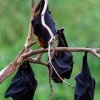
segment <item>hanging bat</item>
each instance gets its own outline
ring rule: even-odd
[[[24,62],[19,68],[16,74],[12,80],[12,82],[8,89],[7,90],[5,94],[5,96],[6,98],[11,97],[14,99],[12,100],[33,100],[34,94],[37,86],[37,82],[34,76],[34,74],[30,65],[28,62]]]
[[[37,9],[35,13],[36,13],[36,14],[32,21],[32,25],[34,30],[34,34],[36,35],[36,40],[37,40],[39,45],[41,46],[39,47],[47,48],[48,47],[48,43],[51,38],[50,34],[47,29],[43,27],[41,20],[41,14],[44,7],[44,0],[41,0],[40,3],[39,3],[37,8],[35,9]],[[45,23],[49,28],[52,32],[55,37],[56,33],[57,35],[56,28],[55,24],[51,15],[51,11],[50,13],[48,6],[47,8],[44,16]]]
[[[85,52],[85,54],[83,58],[83,63],[82,70],[75,78],[76,81],[75,94],[74,100],[94,100],[94,96],[95,84],[95,80],[96,79],[92,78],[88,65],[87,60],[87,52]]]
[[[57,72],[63,80],[65,78],[69,79],[71,75],[73,67],[73,57],[71,52],[55,52],[54,57],[53,55],[52,63]],[[63,28],[62,30],[58,30],[57,32],[59,37],[58,38],[58,46],[56,47],[68,47],[68,45],[65,38],[63,31]],[[53,69],[52,76],[52,80],[54,80],[54,82],[58,83],[62,83],[62,79],[61,81],[58,76]]]

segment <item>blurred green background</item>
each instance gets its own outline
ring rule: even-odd
[[[83,47],[100,48],[100,0],[49,0],[49,7],[52,13],[52,15],[55,21],[57,28],[64,27],[65,31],[64,32],[69,45],[69,47]],[[10,63],[16,56],[24,44],[25,40],[27,36],[29,22],[31,14],[31,0],[0,0],[0,60],[0,70],[2,69]],[[48,69],[41,65],[41,66],[36,64],[32,64],[32,67],[35,73],[36,78],[38,81],[38,85],[34,98],[34,100],[50,100],[50,90],[48,82]],[[96,84],[95,95],[94,100],[100,100],[100,74],[99,76],[100,70],[100,60],[96,57],[91,54],[88,54],[88,61],[90,69],[92,75],[95,79],[96,80]],[[74,89],[70,87],[63,83],[64,84],[57,84],[53,82],[52,81],[54,90],[55,100],[74,100]],[[82,58],[84,54],[85,53],[73,53],[74,67],[72,75],[70,80],[65,80],[68,82],[74,85],[75,85],[74,76],[80,72],[81,70],[82,62]],[[4,95],[6,90],[10,84],[11,80],[15,73],[9,77],[1,84],[0,85],[0,100],[13,100],[10,98],[4,98]],[[48,55],[44,54],[43,58],[46,62],[47,60],[47,56]],[[33,48],[35,48],[35,49],[39,46]],[[35,1],[38,2],[38,0]]]

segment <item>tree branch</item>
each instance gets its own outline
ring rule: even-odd
[[[15,70],[19,67],[20,63],[19,64],[17,60],[20,59],[21,59],[20,62],[21,62],[25,59],[33,55],[41,53],[45,53],[48,52],[48,49],[42,49],[41,51],[41,49],[29,51],[29,52],[23,54],[24,50],[24,48],[23,48],[16,58],[15,59],[15,60],[2,70],[0,72],[0,83],[5,79],[11,74],[14,72],[15,72]],[[100,53],[99,55],[100,51],[100,48],[95,48],[97,49],[93,48],[95,49],[91,48],[78,48],[64,47],[57,47],[56,46],[55,51],[59,51],[59,52],[64,51],[68,52],[66,51],[75,52],[85,52],[85,51],[89,52],[94,55],[100,59]],[[49,50],[51,51],[54,49],[52,48]],[[40,64],[39,60],[38,62],[37,60],[36,63],[39,63]],[[45,63],[46,64],[40,63],[44,65],[48,65]]]
[[[100,54],[97,53],[100,53],[100,48],[95,48],[97,49],[93,48],[85,48],[81,47],[81,48],[76,47],[78,48],[70,47],[56,47],[55,50],[56,51],[62,52],[60,51],[68,52],[66,51],[70,52],[68,51],[73,52],[85,52],[85,51],[89,52],[94,55],[100,59]],[[47,47],[46,49],[42,49],[41,51],[41,49],[35,50],[29,51],[31,52],[26,53],[21,56],[23,59],[27,57],[29,57],[36,54],[40,53],[44,53],[48,52],[48,51]],[[51,47],[50,52],[52,52],[53,48],[52,49]]]

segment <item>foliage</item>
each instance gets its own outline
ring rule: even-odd
[[[53,17],[57,26],[57,28],[63,27],[65,28],[65,32],[66,38],[70,47],[96,47],[94,48],[100,47],[100,19],[100,12],[99,14],[100,9],[99,4],[99,0],[82,0],[84,1],[76,0],[49,0],[49,6]],[[21,48],[23,46],[25,39],[27,36],[29,22],[31,9],[31,0],[30,1],[24,0],[8,0],[10,1],[4,0],[5,1],[0,0],[0,58],[1,56],[0,65],[0,70],[4,67],[14,59]],[[50,97],[50,91],[48,81],[48,69],[41,65],[32,64],[35,75],[38,81],[38,88],[37,88],[34,100],[48,100]],[[66,86],[66,84],[60,85],[62,84],[56,84],[52,81],[54,89],[55,99],[56,100],[72,100],[70,99],[74,97],[74,89],[70,87]],[[100,63],[99,59],[92,55],[89,55],[88,58],[90,68],[92,75],[96,79],[96,83],[95,100],[99,100],[100,97],[99,92],[100,91],[99,68]],[[74,57],[74,67],[71,79],[69,80],[65,80],[70,83],[75,85],[74,77],[81,69],[83,53],[73,53]],[[7,98],[7,99],[4,98],[4,94],[11,81],[11,78],[14,76],[12,75],[4,81],[3,84],[0,84],[0,100],[11,100],[11,98]],[[47,59],[47,55],[45,54],[43,58],[45,60]]]

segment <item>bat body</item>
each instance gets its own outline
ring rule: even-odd
[[[73,57],[71,53],[72,52],[55,52],[54,57],[52,59],[52,63],[57,72],[63,80],[65,78],[69,79],[71,75],[73,67]],[[64,35],[63,30],[59,30],[61,31],[58,31],[58,36],[59,34],[58,39],[58,46],[56,47],[68,47],[66,40]],[[52,80],[54,80],[54,82],[58,83],[62,83],[62,82],[57,75],[53,69],[52,76]]]
[[[14,99],[12,100],[33,100],[34,94],[37,86],[37,82],[34,76],[34,74],[29,63],[28,62],[24,62],[19,68],[16,74],[12,80],[12,82],[8,89],[7,90],[5,94],[5,96],[6,98],[11,97]]]
[[[46,28],[43,27],[41,20],[41,13],[43,9],[44,5],[44,1],[42,0],[38,9],[38,14],[36,11],[36,16],[34,17],[32,21],[32,25],[34,30],[34,34],[36,35],[36,39],[37,39],[39,45],[44,48],[48,47],[48,42],[51,38],[50,34],[49,33]],[[51,15],[51,14],[48,8],[47,9],[44,16],[45,23],[50,29],[54,35],[55,37],[56,33],[56,27]]]
[[[89,69],[87,61],[87,52],[86,52],[83,58],[83,62],[82,71],[75,77],[76,83],[75,92],[75,96],[74,100],[94,100],[94,96],[95,84],[95,79],[93,78],[92,77],[90,72]]]

